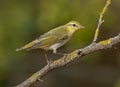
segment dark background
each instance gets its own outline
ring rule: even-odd
[[[92,41],[97,24],[100,13],[104,5],[106,0],[0,0],[0,87],[12,87],[22,82],[34,73],[39,70],[46,65],[46,60],[45,62],[43,51],[39,50],[33,50],[28,52],[24,51],[16,52],[15,49],[20,47],[33,40],[41,34],[45,33],[49,30],[66,23],[72,20],[78,21],[87,28],[77,32],[76,32],[72,39],[58,51],[68,53],[78,48],[84,47],[90,44]],[[86,56],[80,60],[76,60],[69,64],[65,67],[60,68],[46,75],[43,79],[44,83],[39,82],[33,85],[33,87],[120,87],[120,46],[119,44],[110,49],[98,51],[93,53]],[[99,41],[112,37],[120,33],[120,0],[112,0],[112,3],[104,16],[105,21],[101,28],[100,32]],[[47,55],[53,60],[54,60],[60,57],[59,55],[54,55],[50,50]]]

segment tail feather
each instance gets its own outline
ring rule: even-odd
[[[34,47],[29,47],[31,48],[27,48],[26,51],[29,51],[35,49]]]
[[[38,42],[38,40],[35,40],[31,42],[20,48],[16,49],[16,51],[18,51],[26,49],[28,51],[34,49],[34,47]]]
[[[17,51],[24,50],[22,49],[24,48],[19,48],[14,51]]]

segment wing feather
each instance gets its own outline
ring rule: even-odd
[[[18,49],[16,49],[16,51],[23,50],[23,49],[30,50],[38,48],[41,48],[47,50],[49,49],[49,47],[56,43],[62,43],[62,40],[64,43],[65,40],[69,38],[68,33],[64,26],[62,26],[51,30],[44,34],[39,36],[38,38],[33,41]]]
[[[34,45],[27,49],[28,50],[30,50],[38,48],[46,49],[46,50],[53,44],[54,44],[57,38],[55,36],[49,35],[51,36],[45,36],[41,38],[38,39],[40,39],[39,42],[35,43]]]

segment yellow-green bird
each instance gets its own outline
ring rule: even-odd
[[[66,24],[58,27],[51,30],[46,33],[43,33],[45,34],[39,36],[38,38],[22,47],[18,49],[16,49],[16,51],[25,50],[23,49],[29,50],[36,49],[40,48],[46,51],[51,50],[53,50],[53,53],[57,53],[57,49],[64,45],[64,44],[68,42],[76,30],[77,31],[79,29],[84,28],[84,26],[82,26],[79,22],[75,21],[71,21]]]

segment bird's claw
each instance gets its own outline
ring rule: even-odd
[[[63,58],[64,60],[65,62],[66,60],[66,58],[68,54],[64,54]]]
[[[50,70],[50,66],[52,62],[51,58],[50,60],[47,60],[47,64],[49,67]]]

